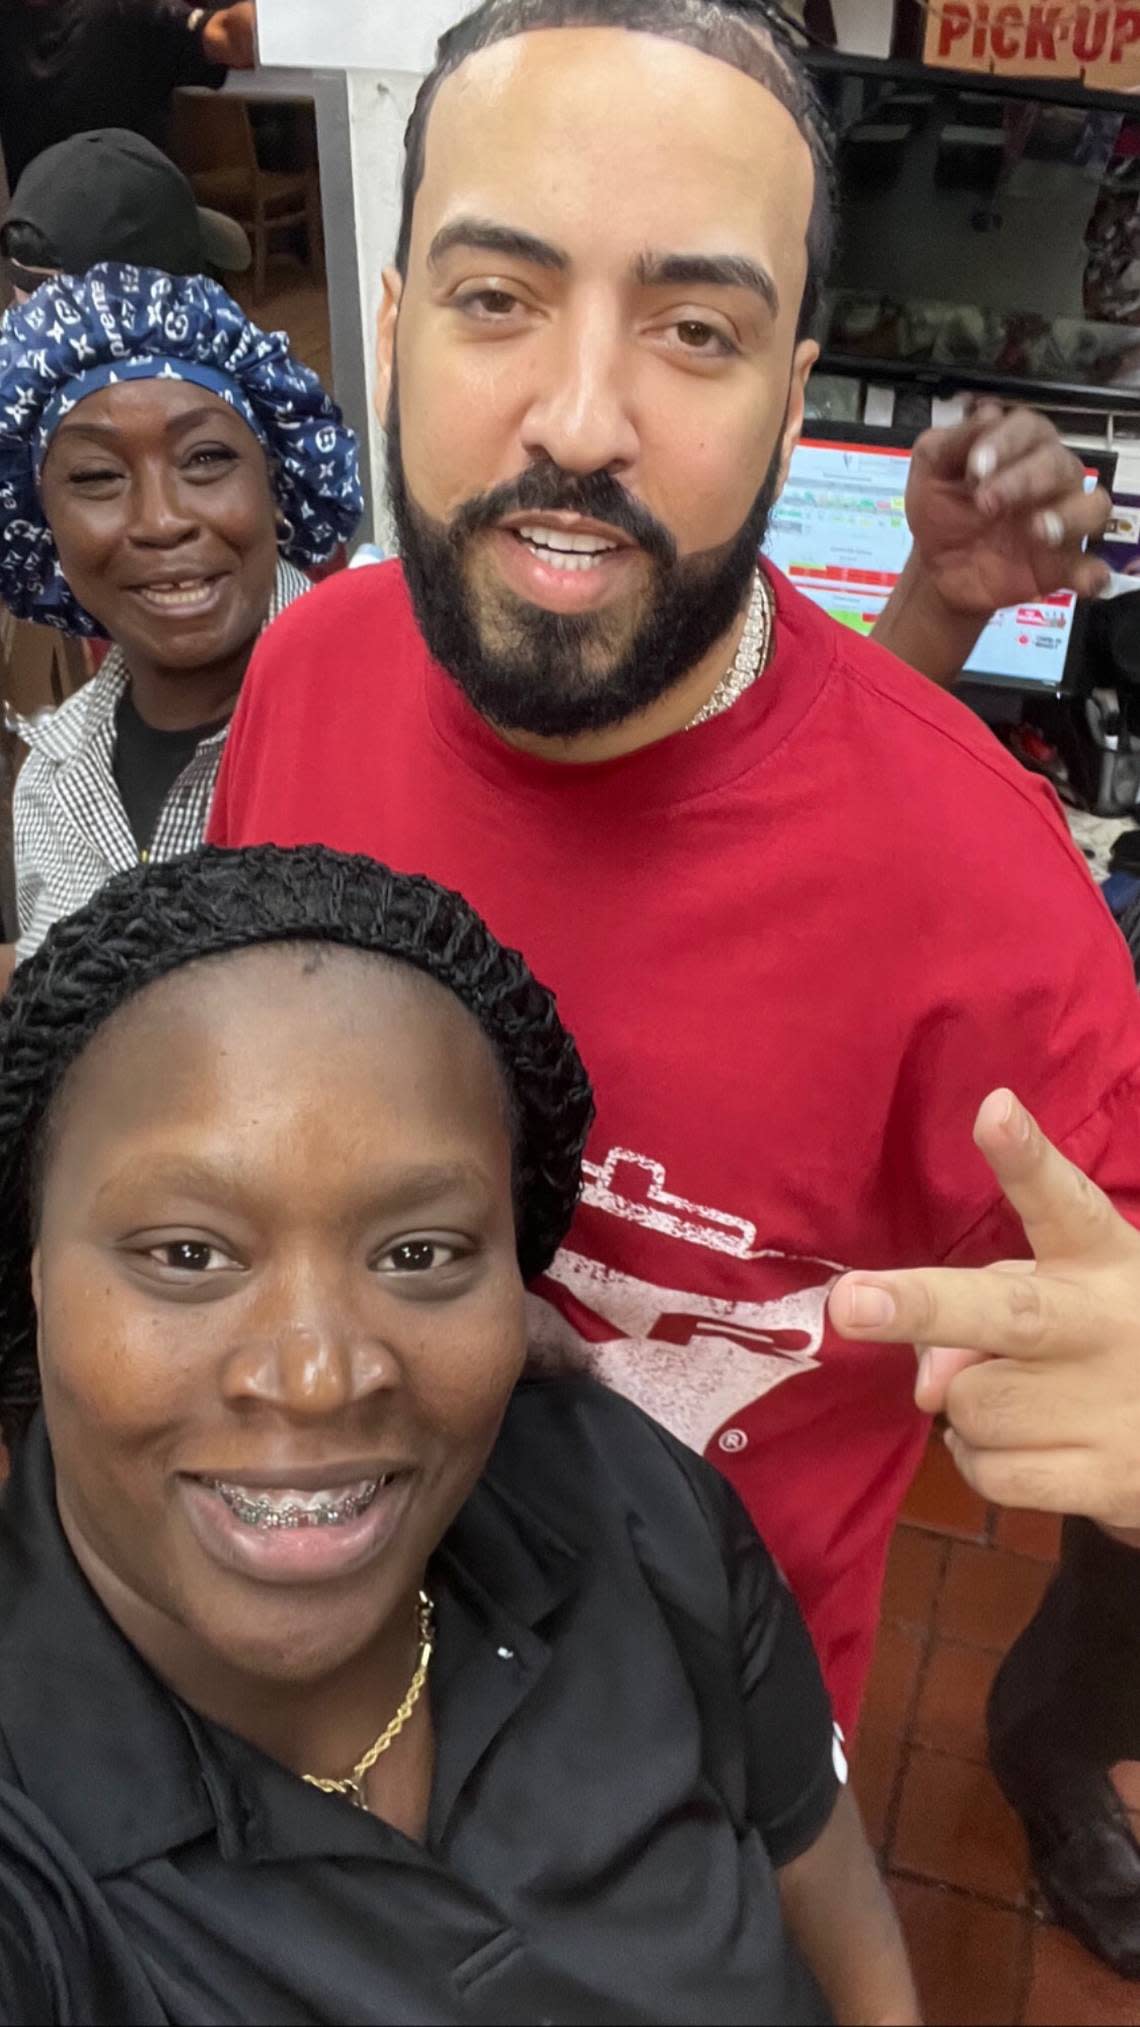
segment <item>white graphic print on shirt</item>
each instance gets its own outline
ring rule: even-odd
[[[745,1218],[693,1202],[666,1190],[663,1165],[624,1149],[612,1149],[603,1164],[584,1163],[583,1204],[674,1240],[754,1263],[759,1299],[743,1301],[665,1286],[627,1274],[568,1248],[560,1250],[543,1280],[556,1284],[549,1297],[535,1291],[528,1299],[532,1361],[539,1369],[584,1370],[634,1401],[692,1447],[702,1452],[722,1426],[779,1384],[818,1368],[828,1294],[844,1269],[838,1262],[755,1247],[756,1226]],[[556,1304],[560,1287],[590,1319],[583,1331]]]

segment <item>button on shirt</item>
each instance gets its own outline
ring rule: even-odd
[[[54,2022],[712,2023],[826,2021],[825,2001],[782,1929],[775,1869],[810,1847],[827,1823],[837,1794],[830,1711],[800,1615],[734,1495],[712,1470],[627,1403],[583,1379],[521,1385],[486,1473],[442,1544],[429,1571],[439,1633],[430,1679],[437,1754],[425,1844],[307,1785],[245,1742],[192,1714],[165,1689],[109,1621],[73,1561],[56,1517],[49,1442],[38,1420],[19,1451],[0,1521],[0,2021]]]
[[[18,777],[12,801],[19,933],[16,955],[21,962],[36,949],[53,923],[85,904],[111,876],[138,863],[140,852],[116,779],[116,720],[129,678],[124,656],[113,647],[95,678],[50,714],[35,720],[16,720],[16,728],[29,751]],[[147,846],[146,857],[156,862],[181,857],[201,844],[228,728],[225,724],[201,740],[163,798]],[[311,588],[308,578],[291,565],[280,560],[266,624]]]

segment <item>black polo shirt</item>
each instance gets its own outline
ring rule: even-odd
[[[75,134],[105,127],[127,128],[165,146],[171,93],[180,85],[221,85],[226,69],[209,62],[203,52],[200,25],[191,28],[192,10],[180,0],[44,0],[37,6],[22,0],[0,0],[0,137],[11,191],[28,162],[44,149]]]
[[[774,1868],[811,1846],[828,1821],[837,1793],[830,1711],[802,1620],[735,1497],[718,1475],[624,1401],[582,1380],[520,1386],[489,1468],[432,1564],[439,1639],[430,1677],[438,1757],[425,1845],[309,1786],[252,1747],[179,1705],[113,1627],[74,1563],[55,1514],[50,1450],[39,1422],[24,1443],[0,1515],[0,2021],[106,2023],[705,2023],[826,2021],[825,2002],[782,1930]]]

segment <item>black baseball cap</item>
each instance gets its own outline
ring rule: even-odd
[[[180,169],[149,140],[127,129],[107,128],[75,135],[45,150],[24,168],[0,228],[0,243],[15,287],[32,293],[48,275],[58,272],[80,274],[105,261],[157,268],[176,275],[195,275],[211,268],[242,273],[251,263],[251,248],[243,229],[234,221],[197,205],[191,185]],[[9,227],[32,227],[45,248],[42,266],[23,265],[8,252]]]

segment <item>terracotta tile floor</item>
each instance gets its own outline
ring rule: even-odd
[[[881,1856],[909,1943],[928,2027],[1137,2027],[1140,2022],[1140,1984],[1117,1979],[1049,1922],[1032,1888],[1023,1836],[985,1764],[984,1708],[997,1661],[1038,1604],[1057,1551],[1059,1524],[1045,1515],[1002,1514],[988,1508],[961,1482],[939,1437],[934,1438],[908,1501],[891,1550],[881,1633],[853,1759],[854,1781],[870,1836]],[[1117,1769],[1117,1786],[1140,1826],[1140,1763]]]

